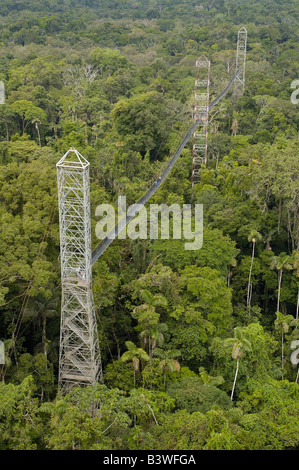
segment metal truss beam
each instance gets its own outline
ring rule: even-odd
[[[62,295],[59,364],[59,387],[61,391],[69,391],[73,386],[86,385],[93,385],[102,379],[102,369],[92,288],[91,239],[90,204],[89,173],[89,162],[76,150],[71,148],[56,165],[57,169],[59,205],[60,239],[61,273]]]

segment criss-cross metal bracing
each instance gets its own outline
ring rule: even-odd
[[[209,100],[210,72],[210,61],[204,56],[196,61],[196,75],[194,97],[193,121],[199,121],[199,125],[193,135],[192,160],[192,178],[191,176],[192,186],[200,181],[200,169],[203,164],[207,164],[208,133],[208,122]]]
[[[247,31],[245,27],[241,27],[238,32],[237,46],[236,65],[236,70],[239,70],[239,73],[236,78],[234,83],[233,98],[234,103],[238,97],[243,95],[244,91],[245,83],[245,72],[246,58],[247,36]]]
[[[92,385],[101,379],[102,371],[92,287],[91,241],[89,170],[89,163],[76,149],[70,149],[57,164],[58,192],[59,202],[60,244],[62,295],[60,343],[59,372],[59,388],[67,391],[74,386],[81,385]]]

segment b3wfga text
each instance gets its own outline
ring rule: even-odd
[[[170,455],[166,454],[167,455],[159,454],[152,454],[154,455],[149,454],[147,457],[147,463],[150,464],[182,464],[196,464],[196,462],[193,455],[187,455],[181,454],[183,455],[174,454]]]

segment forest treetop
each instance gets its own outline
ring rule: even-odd
[[[297,1],[143,0],[47,0],[2,0],[0,15],[0,79],[5,84],[6,100],[0,109],[0,335],[6,350],[5,380],[0,385],[0,449],[298,449],[298,369],[290,359],[298,337],[299,213],[298,105],[291,102],[291,82],[299,78],[298,55],[298,5]],[[235,66],[237,31],[243,25],[248,31],[245,93],[233,107],[230,94],[210,114],[207,166],[201,169],[201,181],[191,193],[192,141],[186,146],[167,180],[153,197],[152,203],[202,203],[204,208],[204,243],[201,250],[185,252],[183,240],[116,240],[93,267],[93,287],[105,381],[94,389],[77,389],[63,397],[57,396],[57,381],[61,299],[57,189],[55,164],[70,147],[75,147],[90,163],[92,242],[95,247],[96,207],[104,201],[115,205],[118,195],[125,194],[129,204],[136,202],[164,168],[191,123],[196,59],[204,52],[211,62],[211,100],[220,93],[233,75]],[[89,405],[96,399],[100,405],[97,415],[92,415]]]

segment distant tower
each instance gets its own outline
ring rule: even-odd
[[[241,27],[238,32],[237,48],[236,65],[236,70],[239,70],[239,73],[234,82],[233,101],[235,102],[238,97],[243,95],[244,91],[245,83],[245,71],[246,57],[247,35],[247,31],[245,27]]]
[[[59,369],[59,389],[66,392],[74,386],[85,385],[94,385],[97,381],[102,379],[102,371],[92,287],[91,238],[89,176],[89,162],[72,147],[57,164],[58,192],[59,202],[60,245],[62,294]]]
[[[203,164],[207,164],[208,131],[208,118],[209,96],[210,74],[210,62],[204,55],[196,61],[196,67],[197,71],[196,75],[194,97],[194,108],[193,117],[194,121],[201,121],[193,135],[192,166],[192,186],[200,181],[200,168]]]

